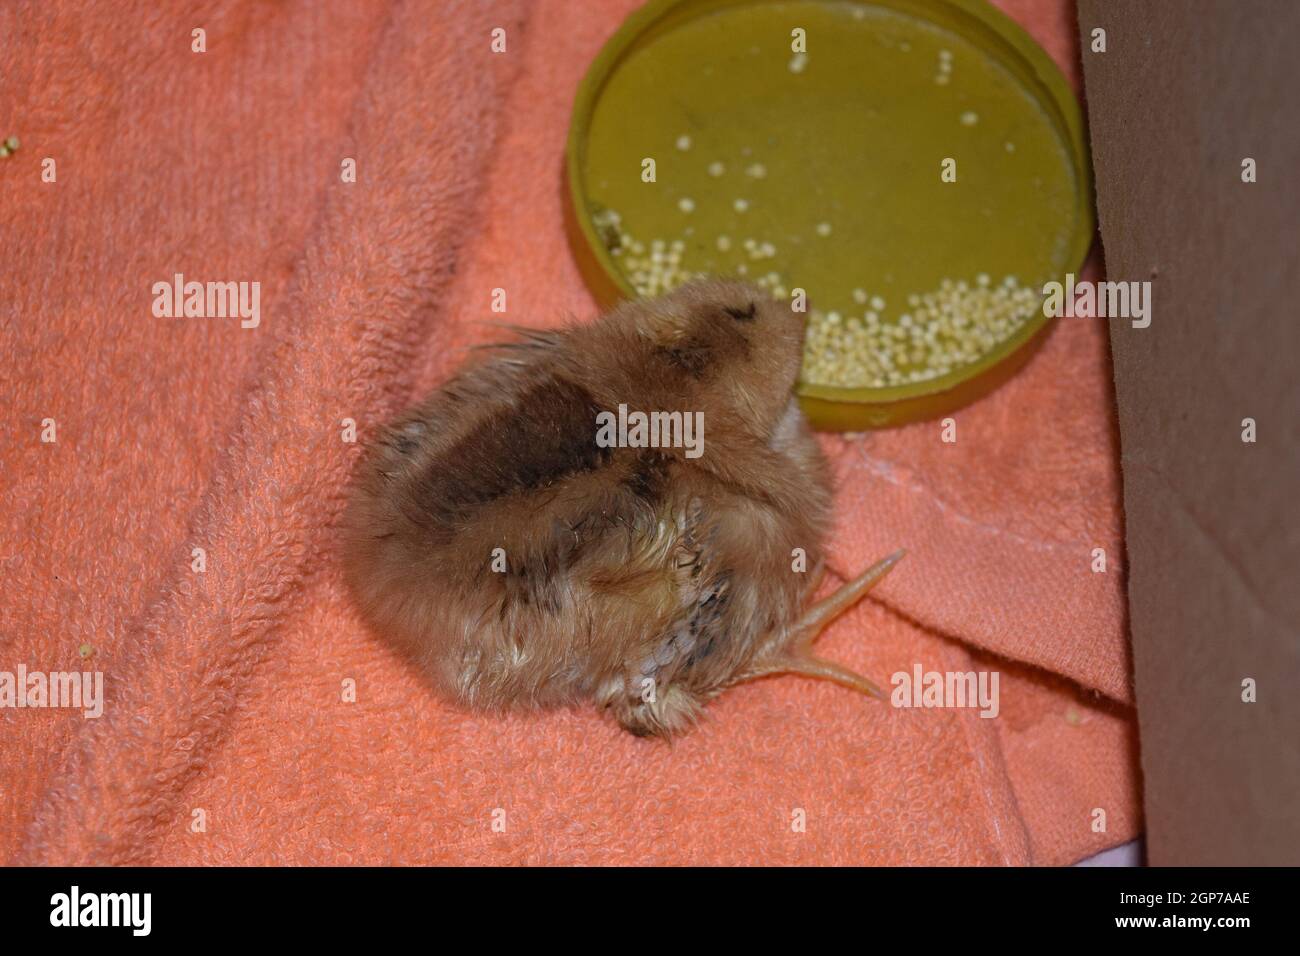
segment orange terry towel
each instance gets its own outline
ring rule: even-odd
[[[1118,479],[1105,329],[1065,319],[1021,376],[958,416],[959,442],[940,444],[937,423],[823,442],[839,478],[833,569],[843,577],[900,545],[911,553],[875,595],[823,637],[825,653],[863,672],[996,670],[1001,678],[998,719],[959,709],[891,708],[828,684],[788,677],[740,687],[716,701],[700,729],[670,747],[628,736],[591,709],[502,718],[463,713],[443,703],[357,619],[341,585],[334,528],[356,452],[382,421],[449,374],[490,329],[492,289],[508,289],[511,321],[541,326],[595,311],[565,246],[559,172],[570,103],[585,66],[636,3],[427,1],[359,5],[221,1],[76,10],[24,1],[0,9],[0,136],[19,135],[22,148],[0,163],[0,303],[5,441],[0,460],[0,556],[5,572],[0,671],[102,671],[107,696],[99,719],[68,709],[0,708],[0,861],[13,864],[754,863],[1008,864],[1069,862],[1132,838],[1140,828],[1123,603]],[[180,274],[190,281],[260,281],[260,322],[155,316],[153,286]],[[1075,76],[1071,4],[1002,3]],[[1093,548],[1109,554],[1108,573],[1090,572]],[[505,30],[506,52],[491,51],[494,29]]]

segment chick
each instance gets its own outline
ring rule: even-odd
[[[693,727],[705,703],[730,686],[768,674],[789,673],[825,678],[882,698],[870,680],[811,654],[812,641],[831,619],[855,603],[902,555],[893,554],[821,602],[807,606],[821,576],[830,498],[826,465],[792,395],[802,356],[803,322],[791,309],[744,282],[700,279],[655,300],[625,303],[592,324],[553,331],[523,331],[390,424],[363,455],[344,520],[344,570],[360,609],[377,632],[404,650],[447,698],[476,709],[541,708],[592,700],[634,735],[671,736]],[[679,412],[703,426],[693,447],[673,447],[678,431],[662,428],[657,448],[631,428],[622,447],[605,427],[622,404],[628,413]]]

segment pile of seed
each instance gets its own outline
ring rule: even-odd
[[[1041,298],[1033,288],[1022,286],[1011,275],[995,286],[987,274],[979,274],[973,282],[944,280],[934,292],[908,296],[906,310],[890,310],[884,298],[854,288],[852,314],[813,309],[809,314],[803,364],[803,379],[808,383],[849,388],[882,388],[934,380],[974,361],[1016,333],[1039,311]],[[648,297],[661,295],[704,273],[687,267],[682,260],[694,228],[685,224],[680,238],[643,241],[624,230],[619,212],[605,207],[592,210],[592,221],[602,241],[638,294]],[[730,260],[741,259],[730,271],[753,282],[779,299],[787,299],[795,286],[767,262],[778,256],[775,244],[752,237],[737,239],[721,234],[713,239],[717,250]],[[952,68],[952,52],[940,50],[936,81],[946,82]],[[676,204],[688,223],[696,209],[693,199],[681,197]],[[743,170],[752,181],[767,177],[767,169],[754,161]],[[720,178],[727,172],[725,164],[715,159],[706,169],[711,177]],[[814,232],[823,239],[833,234],[832,224],[824,221],[815,224]],[[690,152],[694,141],[684,133],[674,143],[679,151]],[[732,204],[737,214],[749,211],[749,199],[735,198]],[[959,117],[963,125],[975,125],[979,118],[970,110]]]
[[[853,302],[862,309],[860,315],[814,309],[809,313],[803,360],[803,377],[808,383],[850,388],[887,387],[930,381],[974,361],[1021,329],[1040,309],[1041,298],[1034,288],[1021,285],[1010,275],[995,287],[987,274],[979,274],[973,282],[944,280],[934,292],[908,296],[907,310],[891,320],[886,301],[859,288],[852,291]],[[696,277],[706,275],[683,265],[684,239],[653,240],[648,244],[622,231],[618,213],[604,208],[592,216],[598,232],[640,296],[661,295]],[[785,278],[776,270],[752,274],[749,266],[777,256],[774,244],[747,237],[738,244],[749,261],[739,263],[734,270],[782,300],[790,294]],[[719,252],[730,252],[735,244],[724,234],[715,240]]]
[[[621,229],[621,218],[615,210],[601,209],[592,214],[593,223],[610,253],[619,263],[620,269],[641,296],[654,296],[668,292],[692,278],[704,276],[708,273],[687,269],[682,263],[686,240],[680,238],[669,241],[657,239],[647,244]],[[751,272],[749,264],[776,257],[777,251],[773,243],[747,238],[738,243],[749,261],[739,263],[734,270],[737,275],[749,279],[779,298],[785,298],[790,294],[780,274],[773,269],[763,273]],[[730,253],[736,245],[728,235],[719,235],[715,240],[716,247],[720,253]]]
[[[592,223],[612,256],[618,260],[620,269],[641,296],[655,296],[668,292],[694,277],[704,275],[682,267],[682,255],[685,249],[685,240],[675,239],[670,242],[660,239],[650,241],[648,249],[645,243],[623,231],[619,214],[613,209],[599,209],[592,214]]]
[[[944,280],[933,293],[908,296],[908,310],[889,323],[882,318],[887,303],[878,296],[866,300],[869,307],[862,316],[843,316],[838,312],[810,311],[803,363],[803,378],[809,383],[852,388],[897,386],[932,380],[972,362],[1013,335],[1039,311],[1041,298],[1032,287],[1022,286],[1010,275],[998,286],[992,286],[988,275],[980,274],[973,285],[963,281]],[[855,289],[854,298],[858,301],[866,295]]]

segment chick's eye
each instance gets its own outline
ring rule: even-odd
[[[724,308],[725,313],[734,319],[741,321],[751,321],[755,318],[756,312],[756,304],[751,302],[746,309],[742,309],[730,307]]]

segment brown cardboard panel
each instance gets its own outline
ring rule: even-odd
[[[1121,431],[1130,613],[1140,728],[1150,864],[1300,864],[1300,397],[1300,82],[1300,4],[1290,0],[1079,0],[1079,21],[1101,234],[1109,280],[1152,281],[1151,325],[1140,330],[1124,319],[1109,320]],[[1242,161],[1249,156],[1257,163],[1257,183],[1242,182]],[[1257,703],[1242,702],[1245,678],[1257,681]],[[1257,442],[1241,441],[1245,418],[1256,420]],[[1091,51],[1095,27],[1106,31],[1106,53]]]

